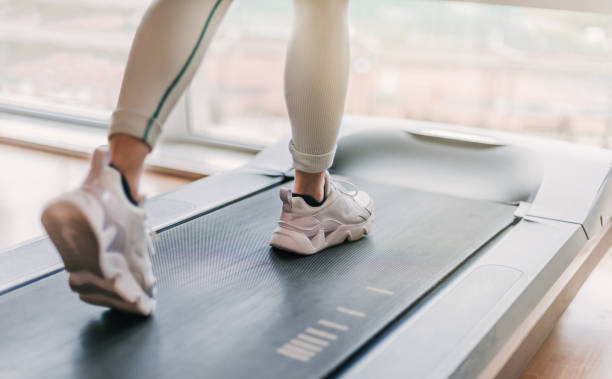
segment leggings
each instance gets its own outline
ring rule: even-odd
[[[109,136],[116,134],[126,134],[144,141],[150,148],[154,147],[166,118],[193,77],[216,30],[231,4],[231,0],[155,0],[149,7],[136,32],[125,70],[117,106],[112,115]],[[285,98],[292,129],[292,137],[289,148],[295,169],[309,173],[316,173],[324,171],[331,166],[335,154],[337,137],[342,117],[348,82],[349,50],[347,12],[348,0],[294,0],[294,24],[286,59],[285,76]]]

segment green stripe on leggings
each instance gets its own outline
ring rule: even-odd
[[[154,113],[150,118],[147,124],[144,135],[143,140],[147,139],[150,129],[154,121],[158,116],[163,106],[169,95],[174,88],[182,77],[193,59],[202,42],[210,22],[222,0],[217,0],[212,9],[208,17],[196,43],[189,56],[187,60],[179,72],[164,93]]]

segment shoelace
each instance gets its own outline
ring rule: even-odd
[[[147,247],[147,249],[151,256],[154,256],[156,253],[155,245],[155,241],[157,238],[157,234],[155,230],[151,227],[149,225],[145,225],[145,239]]]
[[[156,255],[155,242],[157,238],[157,234],[155,230],[151,226],[146,223],[146,218],[143,218],[144,228],[144,233],[146,245],[149,254],[152,256]],[[142,194],[139,207],[144,209],[146,205],[147,200],[148,200],[146,196]]]
[[[349,196],[354,198],[358,195],[359,191],[359,189],[356,185],[349,181],[344,179],[342,179],[336,176],[330,176],[330,184],[335,188],[341,192]],[[337,185],[337,183],[344,184],[348,186],[352,187],[353,193],[350,193],[347,189],[340,185]]]

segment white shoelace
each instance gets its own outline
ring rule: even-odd
[[[143,218],[144,228],[144,233],[146,245],[149,254],[152,256],[156,255],[155,242],[157,238],[157,234],[155,230],[151,226],[146,223],[146,218],[147,217]],[[139,203],[141,204],[138,206],[144,209],[148,200],[146,196],[142,195]]]
[[[354,198],[358,195],[359,189],[356,185],[349,181],[344,179],[342,179],[336,176],[330,176],[330,184],[335,188],[341,192],[349,196]],[[341,185],[336,185],[339,184],[337,183],[344,184],[351,187],[353,191],[352,193],[350,192],[345,188]]]
[[[156,254],[155,244],[155,240],[157,239],[157,234],[155,230],[151,227],[150,226],[145,224],[145,238],[148,252],[149,252],[152,257]]]

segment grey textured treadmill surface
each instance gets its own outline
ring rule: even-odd
[[[280,207],[277,187],[161,233],[158,238],[154,262],[159,281],[158,309],[154,316],[144,320],[80,303],[68,289],[66,273],[62,272],[4,295],[0,299],[0,377],[114,378],[261,377],[321,377],[330,372],[427,292],[487,241],[512,222],[515,207],[482,201],[461,199],[378,184],[359,182],[375,199],[375,228],[371,235],[360,241],[333,248],[314,256],[300,257],[269,248],[268,238],[276,223]],[[276,353],[278,349],[311,327],[336,336],[306,363]],[[320,319],[347,326],[349,330],[337,330],[321,324]],[[363,313],[362,317],[337,311],[339,306]]]

